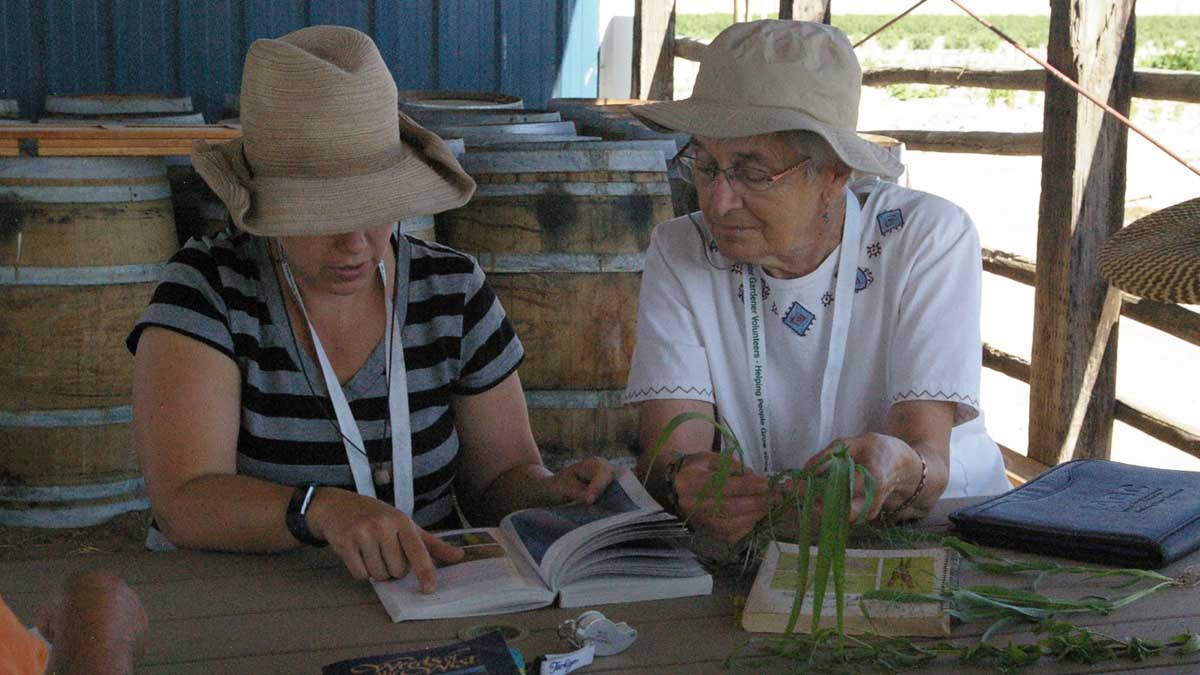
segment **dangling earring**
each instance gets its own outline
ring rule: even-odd
[[[830,220],[830,213],[827,207],[823,212],[822,214],[822,218],[823,222],[828,223]]]

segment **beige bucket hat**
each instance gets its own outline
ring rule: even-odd
[[[1160,302],[1191,304],[1200,303],[1200,198],[1195,198],[1168,207],[1142,217],[1111,236],[1101,248],[1098,257],[1100,273],[1112,285],[1129,293]]]
[[[651,103],[629,107],[630,112],[654,129],[718,138],[743,137],[788,130],[808,130],[821,135],[848,166],[865,173],[894,178],[903,172],[903,166],[884,149],[858,136],[856,132],[861,88],[861,70],[851,44],[842,32],[825,24],[783,20],[765,20],[732,25],[716,36],[703,52],[692,96],[683,100]]]
[[[312,26],[276,39],[259,39],[252,44],[245,60],[240,97],[242,137],[216,146],[197,140],[192,149],[193,166],[226,205],[237,226],[256,235],[277,236],[338,234],[458,207],[469,200],[476,186],[441,139],[398,112],[396,85],[376,46],[367,35],[345,26]]]

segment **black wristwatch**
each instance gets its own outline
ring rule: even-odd
[[[316,537],[308,528],[306,515],[315,494],[318,484],[313,483],[296,487],[292,495],[286,511],[285,522],[288,530],[295,539],[306,545],[317,547],[326,547],[328,542]]]

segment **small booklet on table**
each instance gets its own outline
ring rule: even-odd
[[[682,542],[689,535],[683,524],[654,501],[631,472],[622,470],[594,505],[575,504],[518,511],[505,517],[498,528],[476,528],[437,533],[440,538],[466,550],[463,562],[439,567],[436,592],[423,594],[412,575],[399,580],[371,582],[393,621],[495,614],[520,611],[551,605],[557,599],[562,608],[710,594],[713,580]]]
[[[885,550],[847,549],[845,558],[844,609],[844,625],[847,633],[858,634],[869,632],[885,635],[921,636],[944,636],[950,633],[948,608],[945,602],[895,602],[862,598],[865,592],[880,590],[935,596],[940,594],[948,581],[952,557],[946,548]],[[742,627],[751,632],[785,632],[796,592],[799,552],[798,545],[771,541],[768,545],[743,611]],[[814,546],[811,550],[808,576],[810,589],[805,596],[795,631],[809,633],[812,623],[813,594],[811,587],[818,551]],[[836,608],[831,577],[821,609],[821,627],[836,626]]]

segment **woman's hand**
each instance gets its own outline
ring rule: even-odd
[[[308,525],[314,535],[328,541],[330,546],[340,557],[354,578],[380,580],[403,577],[410,572],[414,573],[423,592],[433,592],[436,587],[435,559],[449,564],[462,561],[464,551],[443,541],[420,527],[401,511],[382,501],[338,488],[321,488],[316,491],[307,513]]]
[[[617,469],[606,460],[598,457],[591,457],[577,462],[552,475],[549,479],[550,491],[559,496],[562,503],[573,503],[593,504],[615,478]]]
[[[713,491],[706,491],[706,485],[717,472],[720,460],[719,454],[711,452],[699,452],[686,455],[674,476],[674,487],[680,516],[694,527],[705,530],[727,543],[733,544],[743,539],[768,512],[770,496],[768,479],[743,467],[735,458],[729,475],[720,491],[722,496],[719,510]]]
[[[911,446],[899,438],[879,433],[869,432],[853,437],[836,439],[826,448],[808,461],[805,468],[812,468],[843,445],[847,447],[849,456],[858,464],[864,466],[876,480],[876,490],[874,499],[867,513],[868,519],[876,519],[884,511],[893,512],[911,497],[921,484],[922,460]],[[864,477],[856,471],[851,502],[851,520],[858,519],[866,504],[866,490]]]

